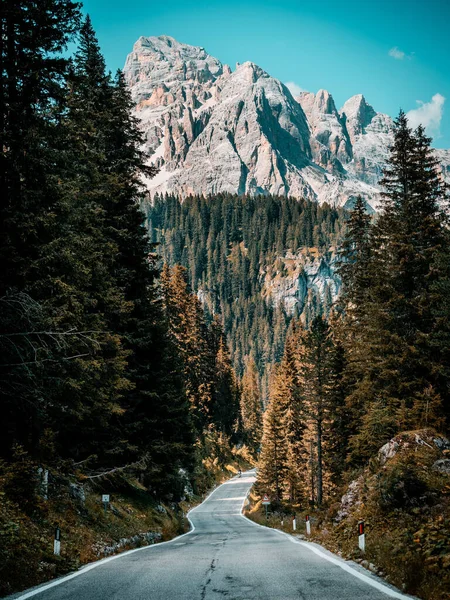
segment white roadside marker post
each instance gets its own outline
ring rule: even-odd
[[[109,494],[103,494],[102,497],[102,501],[104,505],[104,510],[105,518],[107,515],[107,510],[110,499],[110,498]]]
[[[59,556],[60,554],[60,529],[58,525],[55,529],[54,540],[54,554]]]
[[[364,521],[360,521],[358,524],[358,543],[359,547],[362,552],[365,552],[365,540],[364,525]]]
[[[294,512],[293,518],[293,522],[292,527],[293,525],[293,531],[296,531],[296,515]]]
[[[309,515],[306,515],[305,519],[306,525],[306,531],[307,535],[310,535],[311,533],[311,525]]]

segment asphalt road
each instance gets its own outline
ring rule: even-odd
[[[249,472],[220,486],[199,506],[188,515],[195,528],[192,532],[165,544],[156,545],[112,559],[107,559],[69,577],[44,585],[37,589],[13,596],[22,599],[35,597],[39,600],[305,600],[385,600],[389,597],[408,598],[392,588],[384,587],[380,581],[358,567],[354,568],[315,545],[307,542],[295,543],[292,537],[255,525],[241,516],[241,507],[254,480],[254,474]]]

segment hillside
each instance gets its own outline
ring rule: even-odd
[[[335,498],[327,509],[321,511],[311,507],[297,506],[297,535],[317,542],[346,559],[356,561],[366,568],[406,592],[430,600],[447,600],[450,596],[450,486],[449,482],[450,464],[450,441],[431,429],[401,432],[383,446],[357,478],[339,487],[340,497]],[[276,506],[270,510],[268,521],[258,495],[253,494],[246,514],[253,520],[292,533],[292,514]],[[358,524],[362,520],[365,525],[365,553],[358,548]],[[311,520],[311,536],[307,535],[305,524],[306,514]]]
[[[228,195],[219,195],[206,199],[192,196],[183,202],[171,196],[159,197],[143,205],[151,238],[163,260],[171,265],[178,263],[186,267],[190,283],[210,315],[220,314],[230,346],[233,364],[238,374],[242,374],[249,356],[255,358],[266,388],[271,365],[281,359],[287,330],[292,317],[301,317],[307,325],[316,314],[327,314],[339,291],[340,281],[336,273],[336,257],[335,248],[342,236],[346,216],[343,210],[311,202],[279,197],[244,197]]]

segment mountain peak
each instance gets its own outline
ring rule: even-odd
[[[209,81],[209,86],[225,72],[221,62],[208,54],[203,47],[182,43],[167,35],[149,37],[141,36],[133,46],[133,51],[128,55],[124,69],[125,78],[137,103],[148,100],[156,89],[165,85],[172,95],[176,95],[182,88],[197,90]]]
[[[366,128],[377,114],[371,105],[367,103],[365,98],[361,93],[353,96],[345,102],[340,112],[341,116],[345,120],[350,138],[353,144],[357,135],[364,133]]]
[[[158,36],[152,36],[148,37],[142,36],[137,40],[133,47],[133,52],[143,52],[147,49],[154,52],[158,52],[166,56],[190,57],[189,56],[200,58],[206,58],[208,55],[204,48],[183,43],[168,35],[162,35]]]
[[[242,77],[248,82],[254,83],[258,79],[262,76],[268,77],[268,74],[256,64],[250,61],[246,61],[246,62],[236,65],[236,69],[234,75],[236,77]]]
[[[144,135],[148,162],[159,169],[159,173],[146,183],[151,194],[169,192],[181,195],[231,193],[289,195],[343,206],[361,194],[371,207],[376,207],[379,195],[379,182],[392,140],[392,118],[375,111],[361,93],[347,100],[339,113],[330,91],[321,88],[317,93],[303,92],[294,100],[286,86],[251,61],[237,64],[235,72],[207,53],[203,47],[184,44],[167,35],[139,38],[127,59],[124,74],[131,91]],[[444,165],[450,160],[442,155]]]

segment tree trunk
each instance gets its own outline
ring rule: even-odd
[[[320,418],[317,423],[317,503],[319,507],[321,506],[323,497],[323,478],[322,453],[322,422]]]
[[[314,506],[315,502],[315,487],[314,466],[314,446],[313,441],[311,441],[310,446],[310,464],[311,486],[311,506]]]

